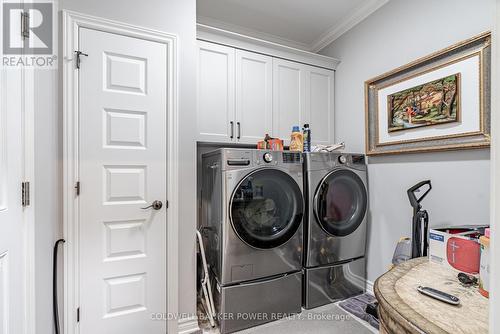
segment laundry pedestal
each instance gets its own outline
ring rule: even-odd
[[[374,286],[374,292],[379,304],[380,332],[393,334],[412,333],[437,333],[441,334],[452,333],[469,333],[473,334],[488,333],[488,299],[480,294],[477,287],[464,287],[458,281],[457,272],[435,263],[430,263],[426,257],[411,260],[397,266],[377,279]],[[450,305],[421,294],[417,290],[418,285],[431,287],[456,296],[461,300],[460,306]]]

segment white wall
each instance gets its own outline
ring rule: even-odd
[[[179,242],[180,263],[179,268],[179,311],[183,313],[194,313],[196,309],[195,266],[195,226],[196,178],[195,174],[196,162],[196,146],[194,140],[195,121],[196,53],[195,0],[149,0],[145,1],[129,0],[60,0],[58,4],[59,10],[65,9],[176,34],[179,38],[180,55],[179,62],[179,96],[181,143],[179,169],[181,174]],[[62,234],[61,190],[62,184],[62,111],[58,103],[60,99],[59,72],[43,70],[36,73],[36,130],[36,178],[35,182],[36,238],[36,275],[37,333],[52,333],[52,248],[54,243]]]
[[[346,151],[364,152],[364,81],[433,52],[493,28],[495,5],[495,0],[418,0],[392,0],[347,33],[320,52],[342,60],[336,72],[335,111],[335,142],[346,141]],[[422,179],[432,179],[433,189],[423,203],[423,207],[429,211],[431,224],[476,224],[489,222],[490,163],[488,150],[477,150],[378,157],[369,159],[370,222],[367,251],[367,277],[372,281],[386,271],[390,263],[396,242],[402,236],[409,236],[411,232],[411,211],[405,190]]]

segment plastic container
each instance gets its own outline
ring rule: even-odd
[[[283,140],[282,140],[278,138],[271,138],[267,133],[264,139],[265,140],[258,141],[257,145],[257,149],[267,150],[282,151],[284,147]]]
[[[311,152],[311,131],[309,127],[309,124],[304,124],[303,131],[303,152]]]
[[[292,131],[291,137],[290,148],[289,146],[290,151],[297,151],[302,152],[303,150],[303,135],[301,131],[300,130],[299,126],[293,126]]]
[[[488,228],[484,236],[480,237],[481,252],[479,280],[479,292],[488,299],[489,297],[490,273],[490,232]]]

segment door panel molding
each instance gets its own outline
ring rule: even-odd
[[[237,124],[237,142],[242,143],[254,144],[265,136],[263,135],[272,133],[273,101],[273,57],[236,49],[236,68],[235,77],[236,107],[235,111]]]
[[[79,327],[76,317],[79,304],[78,282],[79,272],[79,233],[78,229],[79,205],[79,199],[76,194],[75,185],[79,178],[79,153],[78,90],[79,75],[75,62],[74,51],[78,50],[80,28],[86,28],[165,44],[167,49],[167,136],[167,196],[169,203],[167,214],[167,309],[170,314],[176,314],[178,310],[178,240],[178,179],[179,128],[178,93],[178,41],[176,35],[69,11],[63,11],[63,127],[63,154],[64,158],[63,195],[63,233],[66,240],[66,246],[64,260],[64,333],[69,334],[79,333]],[[170,317],[167,324],[168,332],[175,333],[178,329],[178,324],[175,317]]]

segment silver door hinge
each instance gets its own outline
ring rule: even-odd
[[[22,206],[25,207],[29,206],[30,204],[30,183],[28,182],[22,182],[21,186],[22,190]]]
[[[88,54],[84,53],[80,51],[74,51],[76,54],[76,68],[79,69],[80,69],[81,60],[81,56],[85,56],[88,57]]]
[[[77,322],[81,321],[80,320],[80,309],[78,306],[77,311]]]
[[[79,196],[80,194],[80,182],[78,182],[80,181],[76,182],[74,189],[75,188],[76,195]]]
[[[29,29],[30,23],[30,17],[29,12],[25,11],[21,12],[21,34],[24,39],[26,39],[30,37],[30,33]]]

